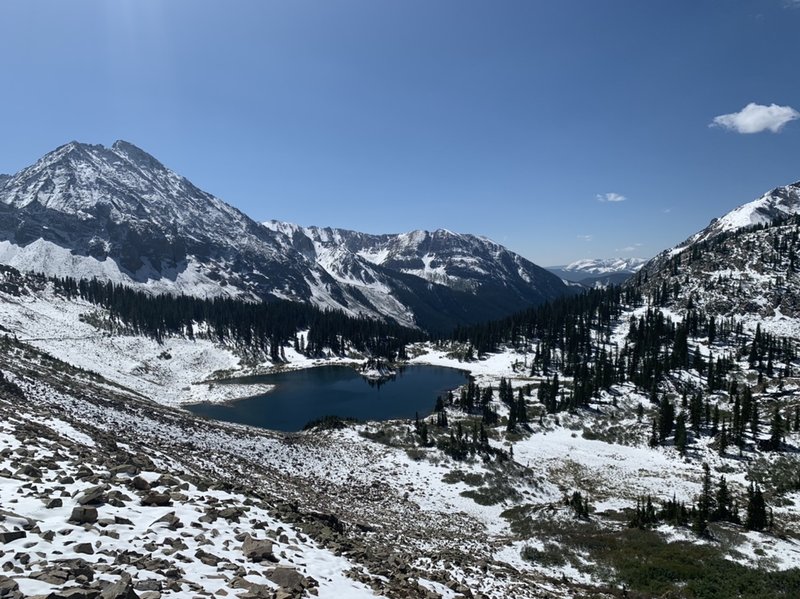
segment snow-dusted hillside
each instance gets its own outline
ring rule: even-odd
[[[794,184],[775,189],[754,201],[734,209],[674,248],[663,251],[644,266],[630,283],[639,286],[648,293],[668,291],[663,303],[685,306],[691,303],[717,315],[770,319],[800,316],[800,265],[798,261],[800,226],[796,215],[800,214],[800,185]]]
[[[800,214],[800,181],[784,186],[775,188],[757,199],[739,206],[721,217],[713,220],[708,226],[691,237],[683,243],[678,245],[675,249],[688,247],[692,244],[701,242],[712,238],[722,233],[731,232],[756,225],[767,225],[791,215]]]

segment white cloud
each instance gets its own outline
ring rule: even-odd
[[[716,116],[709,127],[718,127],[744,134],[758,133],[769,130],[776,134],[790,121],[800,118],[800,112],[789,106],[781,106],[774,104],[768,106],[751,103],[738,112]]]
[[[596,197],[597,201],[604,202],[621,202],[627,200],[625,196],[618,193],[610,192],[603,194],[597,194]]]
[[[666,208],[661,211],[665,214],[667,214],[671,213],[672,208]]]
[[[577,235],[577,238],[584,241],[588,242],[592,240],[593,239],[593,235],[589,234],[590,235]]]
[[[616,247],[615,252],[626,253],[634,252],[638,250],[643,245],[640,243],[634,243],[634,244],[621,248],[617,248]]]

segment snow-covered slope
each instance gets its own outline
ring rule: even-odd
[[[170,290],[202,295],[232,295],[250,298],[274,296],[307,299],[312,295],[310,286],[328,282],[324,271],[311,269],[275,236],[266,234],[261,227],[237,210],[191,184],[146,153],[125,141],[118,141],[109,148],[72,142],[60,147],[5,181],[0,191],[0,235],[3,242],[1,261],[22,269],[41,271],[51,275],[96,276],[129,284],[147,285],[158,291]]]
[[[665,288],[670,296],[662,299],[662,303],[692,304],[703,307],[710,313],[730,316],[757,315],[762,318],[800,316],[800,280],[797,273],[800,266],[797,259],[800,224],[790,216],[800,214],[800,184],[793,184],[775,189],[754,201],[734,209],[674,248],[662,252],[645,265],[631,282],[647,293],[664,295]]]
[[[773,189],[754,201],[741,205],[719,218],[712,220],[708,226],[691,237],[678,247],[686,247],[690,244],[710,239],[724,232],[729,232],[755,225],[765,225],[770,224],[781,218],[800,213],[800,181]]]
[[[373,236],[331,229],[304,229],[291,225],[261,226],[236,209],[200,189],[130,143],[118,140],[110,148],[73,142],[60,147],[13,176],[0,176],[0,262],[24,270],[78,278],[96,277],[160,292],[178,292],[201,296],[231,296],[249,299],[281,298],[341,310],[352,315],[394,319],[402,325],[445,328],[500,315],[568,292],[565,286],[539,268],[493,243],[471,236],[417,232],[404,236]]]

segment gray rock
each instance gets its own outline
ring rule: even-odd
[[[134,585],[134,588],[139,591],[162,591],[162,584],[159,580],[155,579],[144,579],[142,580],[137,580]]]
[[[60,507],[64,506],[63,505],[63,501],[61,498],[55,497],[57,498],[52,498],[48,500],[45,504],[46,509],[52,509]]]
[[[73,550],[77,553],[92,555],[94,553],[94,549],[91,543],[86,542],[84,543],[79,543],[74,546]]]
[[[101,485],[93,487],[86,490],[77,498],[77,502],[81,505],[98,505],[104,503],[106,500],[106,487]]]
[[[151,486],[149,482],[140,476],[136,476],[136,477],[132,479],[131,483],[134,488],[138,490],[146,491],[150,490]]]
[[[47,599],[95,599],[100,595],[100,591],[96,589],[90,589],[75,587],[67,588],[55,591],[47,595]]]
[[[97,509],[95,507],[87,506],[75,506],[69,519],[70,522],[74,522],[80,524],[93,523],[97,521],[98,515]]]
[[[25,538],[27,533],[23,531],[4,531],[0,533],[0,543],[9,543],[18,539]]]
[[[258,540],[254,539],[248,534],[246,534],[243,541],[242,548],[242,552],[245,556],[247,558],[255,562],[259,562],[264,560],[277,561],[273,554],[273,545],[272,541],[266,540]]]
[[[99,596],[100,599],[139,599],[139,595],[134,590],[130,576],[125,576],[119,580],[105,587],[102,591]]]
[[[4,599],[24,599],[24,595],[19,590],[18,582],[6,576],[0,576],[0,596]]]
[[[281,566],[270,570],[266,575],[268,579],[281,587],[285,589],[302,588],[304,580],[303,575],[293,568]]]
[[[169,494],[160,493],[156,492],[149,492],[146,496],[142,498],[141,503],[144,506],[167,506],[171,505],[171,498]]]

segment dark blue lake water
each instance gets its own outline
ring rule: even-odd
[[[428,415],[433,411],[437,397],[465,383],[467,379],[466,374],[459,370],[435,366],[415,365],[404,368],[395,378],[376,385],[368,382],[351,368],[343,366],[329,366],[235,379],[231,381],[240,384],[254,383],[276,385],[274,389],[265,394],[242,399],[226,404],[198,404],[186,407],[193,413],[220,420],[284,431],[297,431],[310,421],[333,415],[364,420],[414,419],[415,414]]]

